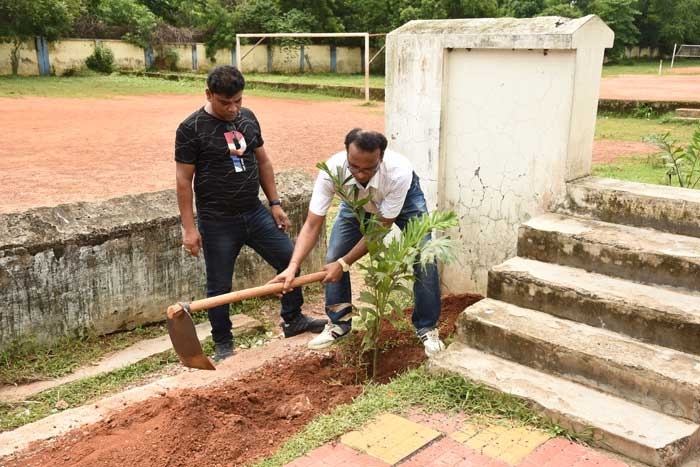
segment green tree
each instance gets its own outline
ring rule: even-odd
[[[574,4],[567,1],[551,0],[547,0],[545,9],[537,16],[560,16],[568,18],[578,18],[584,15],[583,11]]]
[[[635,23],[635,19],[641,13],[635,8],[637,0],[595,0],[590,6],[590,12],[599,16],[615,32],[614,47],[606,53],[610,58],[615,59],[624,58],[625,47],[637,45],[639,38],[639,31]]]
[[[340,5],[336,3],[336,0],[279,0],[279,4],[280,10],[286,14],[295,10],[292,16],[285,21],[288,25],[292,25],[296,23],[305,25],[308,29],[303,32],[344,32],[344,27],[343,23],[336,13]]]
[[[457,17],[469,18],[495,17],[499,16],[499,10],[497,0],[461,0],[461,14]],[[449,18],[453,18],[456,16],[452,16],[448,11]]]
[[[0,0],[0,40],[11,43],[10,58],[12,74],[17,76],[22,47],[25,42],[33,39],[37,36],[43,37],[48,41],[54,41],[66,35],[71,29],[73,21],[81,12],[83,7],[80,0]]]
[[[519,18],[527,18],[537,16],[545,9],[545,0],[506,0],[501,7],[501,13],[505,16]]]
[[[149,8],[136,0],[102,0],[97,6],[96,13],[98,18],[108,25],[113,26],[122,26],[128,30],[122,39],[144,48],[148,47],[151,43],[152,35],[158,25],[159,19]]]
[[[419,218],[412,218],[400,234],[393,236],[387,241],[387,235],[391,229],[381,221],[378,214],[367,212],[364,207],[369,202],[369,198],[359,198],[357,190],[348,190],[348,182],[353,176],[345,177],[345,168],[339,167],[337,173],[332,172],[326,163],[318,163],[317,167],[329,175],[340,198],[350,206],[359,224],[368,252],[365,258],[357,263],[359,268],[364,272],[365,289],[360,293],[360,301],[366,305],[357,307],[358,315],[357,319],[353,318],[353,329],[365,331],[362,342],[361,353],[372,351],[372,378],[376,373],[379,351],[378,343],[382,323],[386,321],[399,330],[402,326],[402,322],[405,317],[403,313],[402,298],[412,297],[413,293],[410,286],[414,279],[413,266],[417,263],[423,266],[438,261],[449,262],[455,259],[456,241],[447,236],[434,236],[458,225],[457,215],[452,211],[443,212],[437,211]],[[348,304],[333,304],[332,307],[346,308]],[[432,234],[431,239],[425,240],[428,234]]]

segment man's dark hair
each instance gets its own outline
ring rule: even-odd
[[[244,89],[245,85],[245,80],[241,72],[236,67],[228,65],[220,66],[214,69],[208,74],[206,82],[208,88],[211,93],[223,95],[227,97],[231,97]]]
[[[380,149],[380,156],[383,155],[388,143],[386,137],[380,132],[369,130],[364,130],[360,128],[354,128],[345,137],[345,142],[346,151],[348,151],[351,143],[363,151],[370,152]]]

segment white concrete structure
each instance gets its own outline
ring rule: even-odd
[[[604,49],[613,44],[613,32],[597,17],[592,15],[573,20],[559,17],[440,20],[412,21],[387,35],[386,60],[386,131],[391,147],[410,157],[421,177],[430,209],[454,210],[460,218],[460,225],[452,234],[464,247],[457,262],[443,268],[443,292],[476,292],[485,294],[488,268],[515,255],[518,226],[524,221],[547,210],[564,194],[565,182],[589,174],[590,170],[598,96]]]

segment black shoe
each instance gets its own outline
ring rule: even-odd
[[[291,320],[282,324],[282,327],[285,337],[292,337],[306,332],[319,333],[324,329],[328,320],[311,318],[301,314],[300,314]]]
[[[234,354],[233,345],[231,342],[225,342],[227,343],[215,344],[215,353],[212,359],[215,362],[219,362],[227,358],[232,356]]]

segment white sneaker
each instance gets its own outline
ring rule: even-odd
[[[322,349],[332,345],[335,341],[344,336],[350,331],[351,327],[350,323],[338,322],[340,323],[333,323],[329,322],[321,333],[306,344],[309,349],[316,350]]]
[[[425,351],[426,356],[430,357],[445,349],[445,345],[441,340],[439,336],[439,332],[437,328],[426,332],[419,336],[424,345]]]

